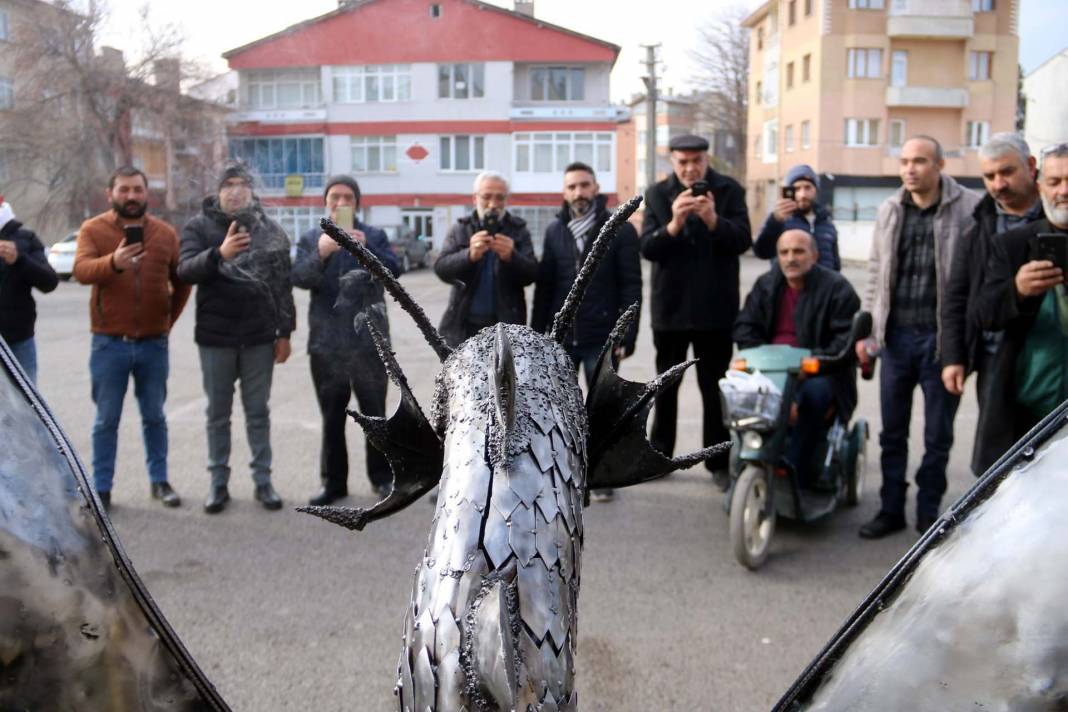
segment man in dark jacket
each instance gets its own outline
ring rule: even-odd
[[[741,350],[767,344],[780,344],[809,349],[816,355],[830,355],[853,349],[850,340],[852,319],[860,306],[859,297],[846,279],[837,273],[819,265],[815,238],[806,229],[799,228],[785,231],[778,240],[778,266],[758,278],[734,324],[734,339]],[[800,382],[795,397],[797,407],[785,464],[795,470],[804,484],[812,482],[811,466],[829,407],[833,404],[841,416],[848,420],[858,400],[854,368],[850,366],[834,373],[809,377]]]
[[[189,221],[182,230],[178,275],[185,283],[197,285],[195,338],[199,349],[207,407],[208,467],[213,483],[204,507],[207,514],[221,512],[229,501],[230,420],[235,382],[240,381],[256,498],[267,510],[281,509],[282,501],[271,485],[271,460],[269,398],[274,363],[284,363],[290,355],[290,335],[296,325],[290,278],[289,240],[282,228],[267,217],[252,192],[252,176],[242,164],[229,165],[220,177],[218,195],[205,198],[202,213]]]
[[[34,331],[36,319],[36,305],[31,290],[35,288],[44,293],[52,292],[58,284],[58,277],[46,259],[43,245],[36,235],[16,219],[12,206],[0,196],[0,335],[7,344],[31,381],[36,385],[37,365]]]
[[[1059,236],[1068,244],[1068,142],[1046,148],[1041,157],[1039,187],[1045,218],[1007,232],[990,241],[986,283],[979,296],[978,310],[983,330],[1004,332],[991,366],[985,408],[1000,417],[980,420],[976,438],[986,440],[992,453],[1002,454],[1017,440],[1068,397],[1068,295],[1062,268],[1036,254],[1036,236],[1044,234]]]
[[[507,213],[508,185],[506,178],[498,172],[485,171],[475,178],[473,201],[476,210],[469,216],[460,219],[447,236],[433,268],[439,278],[452,285],[449,302],[439,328],[441,335],[453,348],[485,327],[499,323],[527,324],[526,305],[523,288],[535,280],[538,267],[529,233],[523,220]]]
[[[537,332],[544,333],[563,304],[599,232],[610,216],[605,197],[600,194],[593,169],[585,163],[572,163],[564,172],[564,205],[556,220],[547,227],[535,290],[531,326]],[[637,232],[631,224],[624,223],[614,238],[595,272],[578,310],[574,328],[563,343],[578,368],[582,364],[588,385],[603,346],[620,315],[634,303],[640,303],[642,284]],[[633,353],[638,326],[636,319],[615,358],[625,358]]]
[[[673,175],[647,189],[640,247],[642,255],[652,263],[651,315],[658,373],[684,361],[691,343],[697,361],[697,377],[703,403],[703,443],[706,447],[729,439],[722,420],[718,381],[728,368],[733,349],[731,331],[739,306],[739,256],[751,247],[752,241],[743,188],[731,178],[717,174],[708,167],[708,141],[697,136],[683,135],[670,140]],[[651,443],[664,455],[672,456],[675,444],[678,385],[664,391],[657,400],[651,432]],[[725,456],[706,463],[721,489],[729,485]]]
[[[815,237],[821,266],[837,271],[841,269],[837,233],[830,212],[816,202],[819,183],[815,170],[805,164],[798,164],[789,169],[783,182],[784,188],[791,192],[793,197],[784,194],[766,220],[753,246],[753,253],[760,258],[776,260],[777,240],[788,229],[804,229]]]
[[[984,430],[984,419],[994,418],[1000,425],[1005,415],[986,408],[987,388],[995,354],[1003,335],[999,332],[983,331],[978,303],[985,284],[986,268],[991,242],[997,235],[1042,218],[1043,212],[1036,182],[1036,162],[1027,144],[1018,134],[1005,132],[994,135],[979,151],[980,166],[987,193],[973,211],[975,227],[958,242],[953,251],[950,277],[941,306],[943,326],[941,348],[942,380],[946,390],[955,395],[962,395],[967,374],[977,372],[978,430]],[[976,476],[982,475],[1005,450],[992,448],[989,439],[975,437],[971,467]]]
[[[348,456],[345,437],[346,409],[353,393],[360,411],[369,416],[385,416],[387,375],[368,331],[367,322],[371,322],[387,339],[389,335],[383,289],[354,257],[318,228],[312,228],[301,236],[292,273],[293,285],[311,290],[308,318],[309,330],[308,350],[312,378],[322,417],[322,438],[320,462],[321,490],[308,501],[312,505],[328,505],[347,495]],[[369,249],[394,275],[399,276],[400,268],[384,231],[356,221],[353,225],[343,225],[351,235]],[[337,221],[339,208],[358,210],[360,191],[356,180],[349,176],[337,176],[329,180],[324,191],[324,200],[331,219]],[[365,439],[367,475],[377,496],[384,499],[391,489],[392,475],[390,466],[381,452]]]

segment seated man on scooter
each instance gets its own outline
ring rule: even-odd
[[[838,354],[850,343],[852,318],[860,308],[860,300],[850,283],[838,273],[819,265],[816,242],[812,235],[803,229],[793,229],[783,232],[777,242],[778,266],[758,278],[734,324],[733,338],[740,350],[768,344],[783,344],[811,350],[814,356]],[[792,430],[783,465],[794,471],[803,485],[814,485],[811,465],[832,405],[847,423],[858,401],[855,372],[851,365],[831,373],[808,376],[800,374],[790,421]]]

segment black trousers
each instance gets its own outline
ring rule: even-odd
[[[322,433],[320,474],[323,486],[336,493],[347,493],[348,456],[345,435],[347,416],[346,412],[351,394],[355,395],[360,412],[373,416],[384,416],[386,399],[386,374],[380,360],[367,358],[357,363],[348,362],[342,357],[334,358],[310,353],[311,374],[322,416]],[[384,455],[369,442],[365,440],[367,474],[372,486],[387,485],[392,482],[392,471]]]
[[[729,434],[723,423],[721,402],[718,389],[718,381],[729,367],[734,349],[730,330],[694,330],[672,331],[653,330],[657,372],[661,373],[686,360],[690,345],[698,362],[695,366],[703,407],[703,421],[702,444],[706,447],[729,440]],[[653,446],[668,457],[673,456],[676,436],[677,403],[679,383],[663,392],[656,400],[650,437]],[[728,465],[728,455],[723,455],[705,462],[708,470],[725,469]]]

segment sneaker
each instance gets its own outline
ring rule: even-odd
[[[867,539],[879,539],[902,530],[907,526],[903,515],[897,515],[884,512],[879,512],[872,520],[862,526],[859,532],[859,537]]]
[[[614,490],[610,488],[605,488],[601,489],[596,489],[591,492],[591,500],[597,502],[611,502],[614,498]]]

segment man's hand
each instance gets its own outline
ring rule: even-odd
[[[506,235],[502,234],[498,234],[493,236],[490,248],[503,262],[510,262],[514,251],[514,240]]]
[[[613,348],[613,354],[617,361],[620,362],[628,357],[625,347],[621,345]]]
[[[16,245],[13,241],[5,240],[0,240],[0,258],[9,265],[14,263],[18,257],[18,250]]]
[[[965,367],[960,364],[953,364],[945,366],[942,370],[941,378],[946,391],[953,395],[959,396],[963,394],[965,379]]]
[[[694,212],[702,221],[710,231],[714,231],[718,223],[718,217],[715,211],[715,199],[710,193],[694,198],[695,207]]]
[[[285,363],[291,354],[291,348],[290,339],[287,337],[278,337],[274,343],[274,362],[277,364]]]
[[[871,360],[867,350],[866,339],[855,342],[855,352],[859,362],[862,366],[866,366]]]
[[[792,215],[797,212],[798,208],[796,201],[789,199],[780,199],[776,204],[772,213],[776,220],[780,222],[784,222]]]
[[[251,236],[249,232],[235,220],[230,225],[227,233],[222,244],[219,249],[224,261],[230,261],[240,253],[248,249],[251,241]]]
[[[678,195],[672,204],[672,218],[666,227],[668,234],[674,237],[680,233],[684,227],[687,217],[694,212],[696,205],[696,199],[693,197],[691,189],[687,189]]]
[[[1064,281],[1064,275],[1061,269],[1048,260],[1038,260],[1026,263],[1020,268],[1015,277],[1015,287],[1019,297],[1024,298],[1039,296]]]
[[[112,255],[112,262],[115,269],[119,271],[123,271],[134,266],[139,262],[144,249],[143,242],[138,242],[128,246],[124,238],[119,246]]]
[[[476,233],[470,239],[468,255],[470,262],[477,262],[481,260],[485,254],[490,248],[493,242],[493,237],[483,230]]]
[[[335,240],[325,233],[321,233],[317,243],[317,251],[321,261],[326,261],[329,257],[341,248]]]

